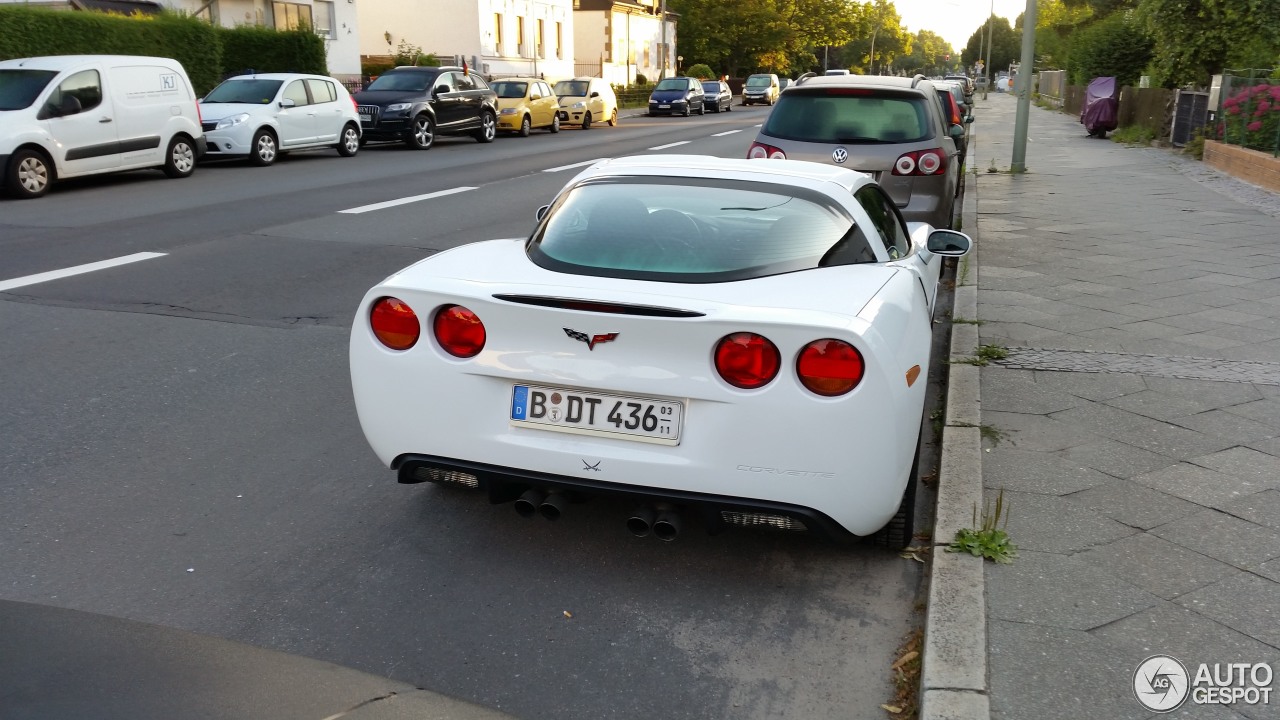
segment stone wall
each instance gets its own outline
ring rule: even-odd
[[[1263,187],[1275,192],[1280,192],[1280,159],[1270,154],[1206,139],[1203,159],[1205,163],[1232,176]]]

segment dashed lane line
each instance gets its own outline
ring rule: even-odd
[[[611,158],[598,158],[567,165],[565,165],[546,169],[541,172],[549,173],[562,171],[590,165]]]
[[[737,133],[742,132],[742,129],[737,129],[735,130],[731,130],[713,134],[712,133],[711,137],[720,137]]]
[[[41,283],[95,271],[165,256],[167,253],[141,252],[111,259],[21,277],[8,280],[0,281],[0,292],[6,291],[34,284]]]
[[[688,144],[692,141],[680,141],[648,148],[648,150],[654,151],[661,150]]]
[[[339,213],[352,214],[359,214],[401,205],[478,189],[474,187],[459,187],[441,191],[391,200],[338,211]]]

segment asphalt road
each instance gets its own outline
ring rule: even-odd
[[[63,183],[40,201],[0,201],[0,281],[143,252],[165,255],[0,293],[0,599],[79,609],[200,632],[345,665],[528,718],[788,718],[877,717],[893,693],[889,665],[916,618],[922,565],[867,546],[844,547],[806,538],[736,531],[713,537],[687,532],[675,544],[631,537],[623,526],[628,508],[599,501],[573,507],[558,523],[527,519],[477,496],[427,485],[399,486],[364,443],[352,403],[345,351],[352,315],[365,290],[386,275],[435,251],[477,240],[526,234],[536,213],[576,171],[563,166],[648,151],[743,157],[768,108],[736,108],[728,114],[688,118],[624,118],[620,125],[480,143],[444,138],[429,152],[371,144],[350,160],[331,152],[294,154],[265,170],[229,162],[202,165],[189,180],[168,180],[158,170]],[[473,189],[357,214],[339,211],[458,188]]]

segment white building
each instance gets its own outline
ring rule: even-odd
[[[402,42],[417,47],[447,63],[464,60],[479,73],[495,76],[519,74],[543,76],[552,81],[574,76],[573,0],[359,0],[360,53],[365,56],[384,57],[395,53]]]
[[[357,15],[354,0],[298,0],[294,2],[266,0],[36,0],[0,0],[0,3],[24,4],[51,7],[68,7],[72,9],[108,11],[128,14],[134,12],[150,14],[162,7],[192,14],[224,27],[252,25],[291,30],[305,23],[314,28],[326,41],[328,72],[335,75],[358,75],[360,71],[359,35],[356,27]]]
[[[629,85],[635,82],[637,75],[643,75],[652,83],[662,77],[664,68],[668,77],[676,74],[676,16],[668,11],[665,21],[666,30],[664,47],[663,20],[661,16],[661,0],[574,0],[574,38],[579,74],[598,75],[615,84]]]

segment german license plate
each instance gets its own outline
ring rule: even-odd
[[[668,104],[659,104],[658,107],[660,109],[668,109],[672,106]]]
[[[370,114],[359,114],[359,119],[360,117],[361,122],[370,122],[372,118]]]
[[[514,385],[510,410],[511,425],[578,434],[612,437],[620,439],[670,445],[679,444],[682,425],[683,403],[541,386]]]

